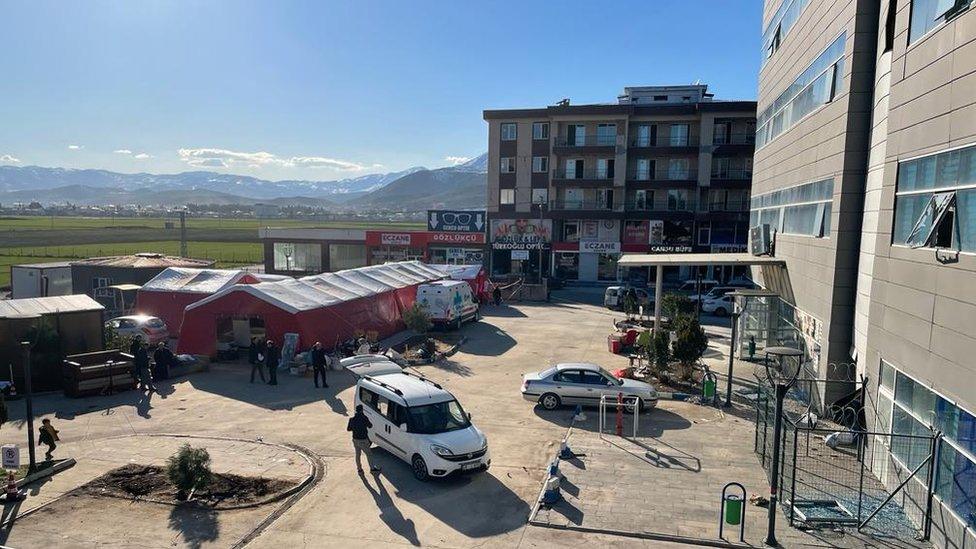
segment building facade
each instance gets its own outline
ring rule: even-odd
[[[714,101],[706,85],[626,87],[616,104],[570,105],[567,99],[557,105],[541,108],[484,111],[489,137],[487,206],[490,220],[488,261],[493,275],[557,276],[569,280],[596,281],[618,280],[616,262],[622,252],[643,252],[744,251],[746,246],[756,113],[754,101]],[[665,275],[677,279],[687,274],[674,270]],[[731,271],[714,276],[731,277]]]
[[[976,360],[976,191],[976,15],[969,0],[896,0],[870,1],[770,0],[765,5],[751,225],[768,225],[774,234],[772,254],[787,261],[788,282],[772,289],[823,327],[818,340],[809,342],[819,355],[809,374],[826,379],[866,379],[865,417],[867,430],[898,435],[941,433],[934,478],[910,478],[898,501],[915,517],[929,489],[934,493],[932,540],[938,547],[968,547],[976,540]],[[893,443],[870,467],[889,486],[899,484],[931,451]],[[828,402],[843,395],[822,395]]]

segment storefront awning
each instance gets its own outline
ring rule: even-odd
[[[740,266],[759,265],[785,265],[785,261],[774,257],[762,256],[757,256],[747,253],[684,253],[680,254],[624,254],[618,261],[618,267],[669,266],[722,265]]]

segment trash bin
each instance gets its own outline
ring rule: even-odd
[[[736,526],[740,524],[742,516],[742,508],[743,502],[738,495],[727,495],[725,499],[725,515],[724,519],[726,524]]]
[[[612,334],[608,336],[608,348],[611,353],[615,354],[619,354],[621,350],[621,339],[619,334]]]
[[[704,399],[710,399],[715,397],[716,391],[716,379],[713,377],[707,377],[703,379],[702,392]]]

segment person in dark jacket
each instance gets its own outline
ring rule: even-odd
[[[498,306],[501,304],[502,296],[500,288],[497,286],[495,286],[492,291],[492,297],[495,305]]]
[[[321,375],[322,384],[325,389],[329,387],[326,381],[326,368],[329,361],[325,350],[320,342],[316,342],[312,349],[311,354],[313,370],[313,380],[316,388],[319,388],[319,378]]]
[[[139,389],[153,391],[155,390],[152,381],[149,364],[149,358],[148,351],[142,341],[141,336],[136,336],[130,349],[130,353],[134,356],[134,367]]]
[[[162,379],[168,377],[169,368],[176,365],[175,355],[171,351],[164,342],[159,342],[153,356],[156,367],[154,378],[158,378]]]
[[[356,406],[355,415],[348,420],[347,431],[352,432],[352,440],[355,451],[355,456],[358,472],[362,474],[363,470],[361,460],[361,454],[365,453],[367,463],[370,467],[371,472],[379,472],[380,468],[372,464],[372,460],[370,447],[371,443],[368,437],[368,429],[373,426],[363,411],[363,407],[361,404]]]
[[[264,359],[266,351],[265,346],[261,341],[256,338],[251,338],[251,345],[249,348],[249,361],[252,365],[250,379],[250,383],[254,383],[255,377],[255,373],[258,373],[262,382],[266,382],[262,362]]]
[[[39,430],[38,446],[45,444],[49,447],[45,455],[46,460],[50,461],[53,456],[53,451],[57,448],[56,441],[60,440],[58,436],[59,431],[55,429],[51,423],[50,419],[44,419]]]
[[[269,374],[268,385],[277,385],[277,370],[281,355],[280,351],[273,340],[268,340],[266,343],[265,356],[265,365]]]

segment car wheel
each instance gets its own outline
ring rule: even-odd
[[[727,313],[726,309],[719,307],[714,312],[715,316],[723,317],[727,315]]]
[[[415,455],[411,462],[413,473],[416,479],[420,481],[426,481],[429,479],[429,475],[425,460],[420,455]]]
[[[547,393],[540,396],[539,402],[544,409],[549,410],[554,410],[558,408],[561,403],[560,398],[556,395],[552,393]]]
[[[642,399],[638,398],[636,403],[637,407],[638,413],[644,412],[644,405]],[[625,408],[628,413],[634,413],[634,404],[625,404]],[[629,402],[633,402],[632,400]]]

